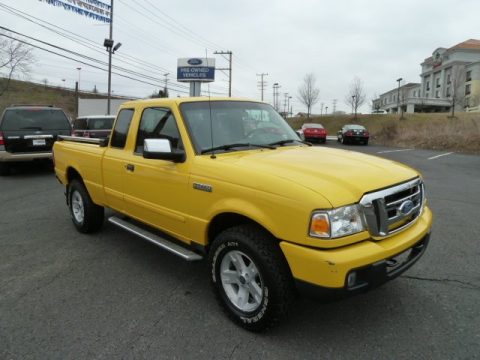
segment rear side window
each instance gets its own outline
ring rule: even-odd
[[[87,120],[83,118],[79,118],[75,120],[74,120],[73,124],[73,128],[77,130],[83,130],[87,129]]]
[[[126,142],[127,136],[132,119],[134,111],[133,109],[122,109],[117,116],[117,120],[115,124],[115,128],[113,129],[110,144],[111,147],[124,148]]]
[[[14,130],[70,130],[70,124],[66,116],[62,110],[54,109],[9,109],[5,111],[1,127],[3,131]]]

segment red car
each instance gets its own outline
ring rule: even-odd
[[[316,123],[304,123],[299,131],[301,138],[303,134],[305,141],[313,142],[315,141],[320,143],[324,143],[326,142],[327,132],[325,128],[320,124]]]

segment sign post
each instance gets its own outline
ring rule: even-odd
[[[215,58],[179,58],[177,62],[177,82],[190,82],[190,96],[201,96],[201,82],[213,82],[215,79]]]

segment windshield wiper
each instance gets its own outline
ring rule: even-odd
[[[206,149],[202,150],[200,154],[203,154],[217,150],[224,150],[224,151],[232,149],[238,147],[255,147],[272,149],[276,149],[276,147],[269,144],[269,145],[258,144],[246,143],[233,143],[231,144],[226,144]]]
[[[277,141],[269,144],[267,145],[273,146],[278,145],[283,146],[283,145],[295,142],[299,142],[305,144],[309,146],[312,146],[312,144],[308,142],[300,140],[301,139],[285,139],[287,140],[283,140]]]

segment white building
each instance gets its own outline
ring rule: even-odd
[[[422,62],[421,83],[408,83],[381,94],[379,98],[373,101],[373,111],[385,111],[389,113],[395,113],[402,109],[406,113],[419,112],[448,112],[454,105],[456,111],[480,111],[480,40],[471,39],[447,49],[443,48],[436,49],[433,54]]]

